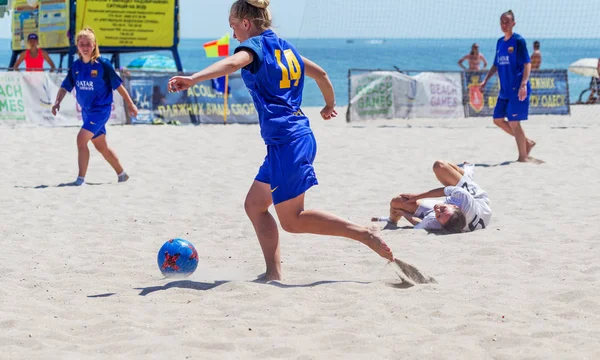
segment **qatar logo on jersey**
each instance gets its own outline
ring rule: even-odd
[[[93,81],[88,81],[78,80],[76,83],[77,89],[81,91],[94,91],[94,85]]]
[[[498,64],[501,65],[510,65],[510,60],[508,55],[506,56],[498,56]]]

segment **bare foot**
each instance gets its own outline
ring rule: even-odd
[[[281,273],[277,272],[272,272],[270,273],[266,273],[259,276],[255,281],[259,282],[263,282],[276,281],[282,280],[282,276]]]
[[[362,242],[374,251],[379,255],[389,261],[393,261],[394,259],[391,249],[388,246],[383,239],[378,228],[370,227],[369,232],[368,239]]]
[[[527,155],[529,155],[531,151],[536,144],[536,142],[532,140],[528,139],[526,145],[526,149]]]
[[[519,157],[517,161],[518,162],[525,162],[537,164],[542,164],[545,162],[542,160],[538,159],[528,156],[524,157]]]

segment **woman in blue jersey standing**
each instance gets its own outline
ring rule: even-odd
[[[220,61],[191,76],[175,76],[169,80],[169,91],[182,91],[199,82],[222,76],[242,69],[242,77],[252,97],[259,115],[261,134],[267,147],[267,155],[246,197],[245,210],[254,227],[266,261],[265,280],[281,280],[281,264],[278,229],[275,221],[268,209],[273,203],[279,220],[284,230],[293,233],[308,233],[346,237],[362,242],[381,256],[391,261],[393,256],[391,251],[375,228],[369,228],[349,222],[332,214],[316,210],[304,210],[305,191],[318,183],[312,164],[316,155],[317,147],[308,119],[300,108],[305,75],[314,78],[323,94],[326,106],[319,112],[325,121],[336,117],[334,90],[326,72],[316,64],[301,56],[291,44],[280,38],[271,29],[271,15],[268,8],[269,0],[237,0],[232,4],[229,21],[235,37],[241,43],[235,50],[235,54]]]
[[[108,60],[100,57],[100,53],[93,30],[89,28],[85,28],[76,35],[76,44],[78,49],[79,59],[75,61],[70,69],[59,90],[52,111],[55,116],[60,109],[60,104],[66,94],[76,88],[76,98],[82,110],[83,125],[77,136],[78,158],[79,172],[76,181],[71,184],[79,186],[84,184],[90,156],[88,145],[90,140],[107,161],[113,168],[117,174],[118,182],[123,182],[129,179],[114,151],[107,145],[106,136],[106,124],[110,117],[113,100],[113,90],[117,90],[124,100],[131,116],[136,117],[138,110],[122,83],[122,79],[117,74]]]
[[[518,162],[525,162],[534,161],[529,156],[531,149],[535,146],[535,142],[527,138],[521,126],[521,122],[528,119],[530,88],[529,76],[531,71],[531,63],[527,48],[525,39],[512,31],[516,24],[514,13],[510,10],[501,15],[500,24],[504,36],[497,41],[494,63],[480,86],[482,91],[490,78],[497,72],[500,82],[500,90],[493,116],[495,124],[509,134],[515,137],[519,153]]]

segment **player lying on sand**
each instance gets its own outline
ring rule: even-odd
[[[401,194],[391,200],[389,217],[373,217],[371,221],[387,221],[396,225],[404,216],[416,229],[435,230],[444,230],[451,233],[457,233],[482,229],[489,225],[492,213],[488,196],[473,180],[474,165],[465,163],[462,168],[446,161],[438,160],[433,164],[433,170],[437,178],[444,187],[437,188],[420,194]]]

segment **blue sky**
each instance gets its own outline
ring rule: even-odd
[[[563,38],[600,37],[600,32],[597,27],[597,20],[600,13],[600,0],[394,0],[271,0],[271,9],[274,19],[274,27],[281,36],[292,38],[488,38],[500,36],[499,15],[510,8],[515,12],[517,23],[516,31],[531,37],[548,38]],[[181,38],[217,38],[229,30],[227,18],[231,0],[180,0],[181,12]],[[10,38],[10,21],[6,17],[0,20],[0,38]]]

